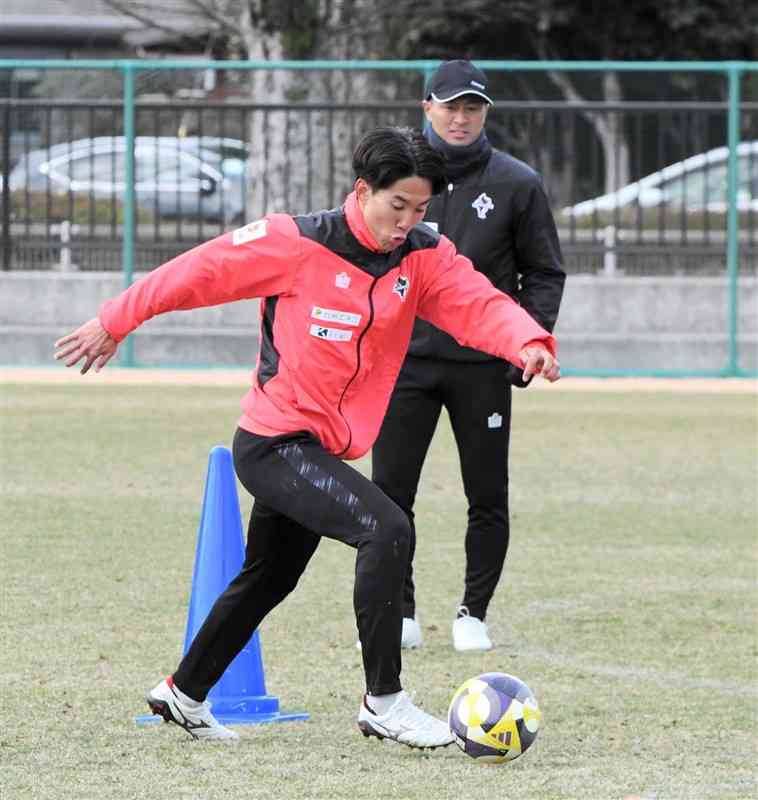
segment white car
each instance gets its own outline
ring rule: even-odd
[[[719,147],[665,167],[614,192],[581,202],[563,209],[561,213],[566,218],[583,218],[600,214],[607,218],[609,212],[627,209],[656,209],[663,207],[673,212],[725,214],[727,210],[727,169],[728,147]],[[737,203],[739,211],[758,212],[758,140],[738,144],[738,184]]]

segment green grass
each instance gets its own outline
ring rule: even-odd
[[[583,798],[756,798],[757,639],[756,538],[757,529],[756,396],[668,394],[583,394],[547,390],[517,393],[511,462],[512,541],[505,574],[488,616],[496,648],[487,654],[455,654],[450,644],[450,622],[462,590],[464,502],[450,429],[442,424],[427,462],[418,504],[417,598],[426,646],[404,656],[404,682],[428,710],[443,715],[452,692],[464,679],[489,669],[512,672],[528,682],[540,700],[545,722],[533,748],[520,760],[498,767],[479,765],[453,747],[427,754],[361,737],[354,724],[363,682],[352,611],[353,551],[325,540],[296,592],[264,622],[261,633],[268,691],[278,696],[283,710],[307,710],[310,722],[240,728],[242,740],[231,746],[197,743],[172,726],[136,727],[132,718],[145,711],[142,694],[175,665],[181,653],[208,450],[231,441],[241,392],[231,388],[95,386],[85,378],[76,386],[4,385],[2,419],[1,650],[0,796],[2,800],[228,798]],[[252,501],[240,494],[245,518]]]

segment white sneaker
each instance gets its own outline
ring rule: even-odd
[[[418,621],[414,618],[406,618],[403,619],[401,646],[404,649],[413,649],[421,647],[423,640],[421,627]]]
[[[239,734],[221,725],[211,714],[211,704],[207,701],[193,705],[184,702],[177,695],[172,680],[164,680],[148,693],[146,698],[151,711],[155,714],[163,717],[165,722],[172,722],[181,727],[196,739],[234,740],[239,739]]]
[[[423,639],[421,627],[417,620],[413,618],[403,618],[401,649],[414,649],[422,646]],[[361,650],[361,643],[359,639],[356,643],[356,649]]]
[[[470,615],[467,607],[461,605],[458,612],[459,616],[453,622],[452,631],[454,647],[456,651],[484,651],[492,649],[492,643],[489,637],[486,624],[481,620]]]
[[[381,740],[387,738],[414,748],[428,748],[445,747],[453,742],[453,737],[447,723],[428,714],[414,704],[406,691],[401,691],[398,698],[390,709],[384,715],[377,715],[368,707],[366,695],[361,705],[358,718],[358,726],[365,737],[375,736]]]

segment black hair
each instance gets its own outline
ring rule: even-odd
[[[446,183],[445,164],[443,155],[434,148],[420,132],[411,128],[386,126],[374,129],[363,136],[355,148],[353,155],[353,167],[356,178],[363,178],[373,190],[385,189],[400,179],[417,176],[430,181],[433,195],[441,192]]]

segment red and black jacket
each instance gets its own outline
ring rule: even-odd
[[[414,228],[400,247],[388,253],[380,252],[366,226],[354,195],[349,196],[343,208],[295,218],[276,213],[205,243],[168,262],[101,307],[99,315],[103,326],[118,341],[156,314],[261,297],[261,341],[254,384],[242,400],[241,428],[268,436],[308,429],[330,452],[347,459],[362,457],[374,442],[411,337],[416,315],[449,333],[462,343],[522,366],[518,353],[528,343],[539,339],[554,354],[555,340],[509,297],[494,288],[448,240],[421,224]]]

